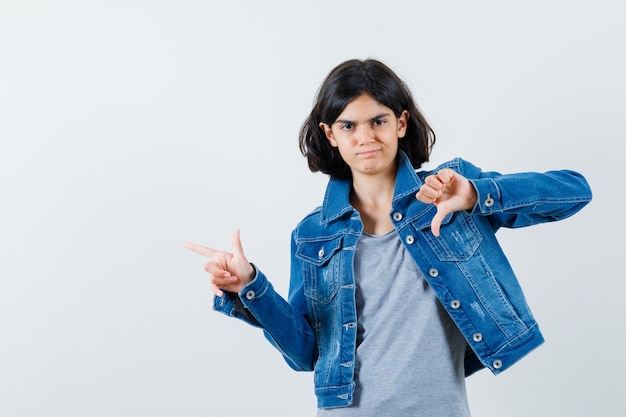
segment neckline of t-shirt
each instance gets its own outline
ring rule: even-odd
[[[395,229],[393,229],[388,232],[384,234],[380,235],[373,234],[363,231],[362,235],[365,237],[375,239],[383,238],[388,236],[394,233],[395,231]]]

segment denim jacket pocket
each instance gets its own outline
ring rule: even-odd
[[[315,301],[327,304],[333,299],[339,288],[339,277],[341,265],[340,253],[342,246],[343,236],[332,236],[325,238],[317,238],[313,240],[302,241],[297,243],[297,249],[295,255],[301,262],[302,270],[304,281],[304,290],[305,296]]]
[[[457,262],[469,260],[479,247],[483,237],[473,217],[462,211],[452,213],[447,215],[442,222],[440,230],[440,234],[437,238],[430,232],[430,223],[421,227],[417,226],[425,239],[434,252],[441,261],[446,261]]]

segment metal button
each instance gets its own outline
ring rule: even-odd
[[[318,256],[320,259],[323,258],[325,253],[324,248],[321,248],[318,253]]]
[[[481,342],[483,339],[483,337],[481,333],[474,333],[473,336],[473,340],[476,342]]]
[[[429,275],[432,277],[437,277],[439,273],[437,269],[433,268],[432,267],[429,271]]]
[[[415,240],[413,236],[411,235],[410,235],[405,238],[406,243],[410,245],[414,243]]]
[[[485,199],[484,204],[486,207],[490,207],[494,205],[495,202],[493,198],[492,198],[490,194],[487,194],[487,198]]]
[[[255,291],[251,290],[248,290],[245,295],[246,299],[251,300],[256,296]]]
[[[493,363],[493,368],[496,369],[500,369],[502,366],[503,365],[501,360],[495,360]]]
[[[452,300],[450,305],[452,309],[456,309],[460,308],[461,304],[460,301],[455,299],[456,300]]]
[[[402,220],[403,216],[402,213],[398,212],[394,212],[392,216],[393,220],[397,222],[401,220]]]

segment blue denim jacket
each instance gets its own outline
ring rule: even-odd
[[[487,366],[495,375],[508,368],[544,341],[514,273],[495,237],[495,232],[501,227],[515,228],[564,219],[576,213],[591,200],[591,191],[586,181],[580,174],[570,171],[552,171],[544,173],[523,173],[504,175],[494,172],[485,172],[468,162],[457,158],[436,168],[451,168],[470,180],[477,192],[478,200],[473,210],[451,213],[443,220],[439,238],[431,234],[430,225],[437,207],[418,201],[415,196],[426,176],[433,172],[416,172],[404,154],[400,153],[394,196],[390,215],[397,233],[441,302],[468,342],[465,366],[467,375]],[[350,181],[331,179],[328,184],[323,204],[304,218],[292,232],[290,287],[288,301],[277,294],[264,274],[256,267],[256,277],[239,294],[227,293],[215,299],[214,309],[263,328],[266,337],[281,353],[292,368],[301,371],[314,371],[315,391],[320,408],[347,406],[352,403],[357,327],[353,262],[356,246],[363,230],[360,214],[349,203]]]

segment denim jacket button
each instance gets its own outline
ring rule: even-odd
[[[406,243],[410,245],[413,244],[415,239],[414,238],[412,235],[410,235],[405,238]]]
[[[476,342],[481,342],[483,339],[483,337],[481,333],[474,333],[473,336],[473,340]]]
[[[318,252],[318,256],[321,260],[323,258],[325,253],[324,248],[321,248]]]
[[[433,268],[432,267],[429,271],[429,275],[432,277],[437,277],[439,273],[437,269]]]
[[[450,305],[452,309],[456,309],[460,308],[461,304],[460,301],[455,299],[456,300],[452,300]]]
[[[490,194],[487,194],[487,198],[484,201],[484,205],[487,207],[491,207],[493,206],[495,202],[493,198],[492,198]]]
[[[403,216],[400,212],[394,212],[392,216],[393,220],[397,222],[402,220]]]
[[[251,300],[256,296],[255,291],[251,290],[248,290],[245,295],[246,299]]]
[[[502,366],[503,365],[501,360],[495,360],[492,365],[494,369],[500,369]]]

